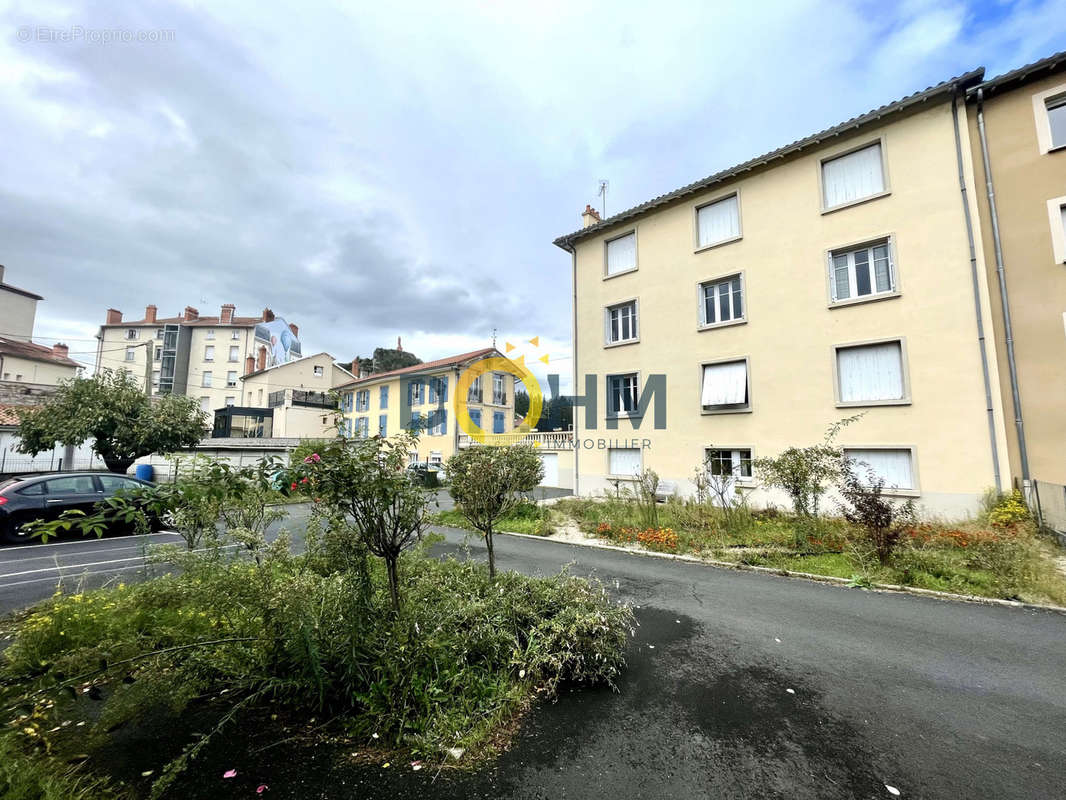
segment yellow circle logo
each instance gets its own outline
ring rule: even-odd
[[[535,377],[525,366],[521,359],[515,361],[502,357],[492,357],[477,361],[465,369],[460,375],[453,399],[453,406],[456,419],[460,429],[480,444],[502,446],[519,443],[539,421],[543,405],[543,398],[539,383]],[[530,404],[528,412],[519,425],[524,431],[497,434],[483,430],[470,416],[468,405],[469,391],[475,381],[484,374],[490,372],[503,372],[518,378],[527,389],[530,399]]]

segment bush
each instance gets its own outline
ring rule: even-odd
[[[861,476],[859,466],[842,457],[839,470],[841,476],[840,491],[842,498],[840,508],[845,520],[859,527],[873,547],[881,564],[886,565],[890,562],[892,554],[906,527],[914,521],[915,514],[913,500],[898,505],[883,497],[884,479],[869,469],[865,469],[865,479]]]
[[[998,528],[1012,528],[1022,523],[1029,521],[1033,518],[1020,490],[1015,489],[1008,495],[1001,496],[987,514],[988,523],[992,526]]]

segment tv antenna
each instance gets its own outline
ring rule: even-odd
[[[607,219],[606,203],[606,199],[609,187],[609,181],[606,179],[599,179],[599,188],[597,193],[601,198],[602,219]]]

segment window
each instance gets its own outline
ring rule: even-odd
[[[823,209],[828,210],[847,205],[884,193],[885,189],[881,144],[878,142],[843,155],[822,162]]]
[[[437,409],[429,413],[428,423],[429,427],[428,433],[431,435],[446,435],[447,429],[447,414],[446,409]]]
[[[162,340],[164,337],[164,329],[161,328],[156,330],[154,339],[155,338],[156,339]]]
[[[379,432],[378,430],[379,435],[383,437],[387,436],[387,414],[381,414],[379,417]]]
[[[632,477],[638,476],[642,469],[642,451],[638,448],[608,448],[608,471],[610,475]]]
[[[202,387],[208,388],[212,386],[212,371],[204,371],[202,374]]]
[[[359,438],[367,438],[369,435],[369,417],[360,417],[355,420],[355,435]]]
[[[708,448],[705,452],[705,462],[709,475],[717,477],[731,477],[743,480],[752,478],[752,458],[750,449],[724,449]]]
[[[134,490],[143,488],[143,484],[137,482],[128,478],[112,474],[101,474],[96,477],[100,482],[104,491]]]
[[[69,476],[45,481],[47,494],[52,495],[93,494],[97,492],[93,478],[89,476]]]
[[[19,495],[37,496],[45,494],[45,483],[44,481],[32,484],[22,489],[16,490]]]
[[[389,387],[387,386],[380,387],[379,400],[379,408],[384,410],[388,408]]]
[[[639,393],[637,372],[619,375],[607,375],[607,389],[608,395],[607,412],[608,416],[627,416],[636,413],[638,406],[638,397]]]
[[[226,384],[227,388],[233,388],[237,386],[237,371],[227,371]]]
[[[742,321],[745,319],[742,276],[738,274],[724,279],[700,283],[700,327],[713,326]]]
[[[635,300],[606,308],[606,344],[612,344],[626,342],[637,341],[639,336],[637,321],[637,302]]]
[[[236,329],[235,329],[231,331],[231,337],[230,335],[231,340],[239,340],[240,338],[240,331]]]
[[[1066,95],[1062,95],[1045,101],[1045,105],[1050,132],[1050,149],[1066,147]]]
[[[435,377],[429,379],[428,383],[429,387],[429,403],[434,404],[447,401],[447,377]]]
[[[228,362],[237,362],[239,359],[239,346],[230,346],[228,353]]]
[[[506,405],[507,400],[504,379],[504,375],[494,373],[492,377],[493,379],[493,397],[492,402],[496,405]]]
[[[868,246],[844,251],[835,251],[830,254],[829,270],[832,302],[839,302],[894,293],[895,289],[894,272],[888,240]]]
[[[884,489],[889,490],[897,490],[912,491],[917,489],[913,466],[913,454],[910,448],[845,448],[844,452],[856,467],[864,483],[869,483],[866,479],[869,473],[884,480]]]
[[[470,409],[468,413],[472,422],[477,428],[481,429],[482,413],[480,409]]]
[[[716,201],[698,208],[696,212],[697,226],[697,250],[741,238],[740,226],[738,194]]]
[[[135,359],[136,347],[127,347],[125,350],[125,361],[134,361]]]
[[[501,434],[505,432],[505,414],[498,411],[493,413],[493,434]]]
[[[152,385],[157,388],[159,384],[160,374],[160,370],[152,370]]]
[[[200,405],[201,411],[206,412],[210,412],[210,397],[206,396],[202,396],[200,399]]]
[[[163,348],[158,346],[154,347],[154,361],[161,361],[162,357]]]
[[[215,339],[215,330],[211,329],[206,331],[205,336],[206,339],[211,340]]]
[[[416,432],[422,430],[422,417],[421,412],[413,411],[411,415],[411,419],[408,428],[409,431]]]
[[[474,378],[468,390],[467,403],[482,403],[481,376],[479,375]]]
[[[231,407],[235,406],[235,396],[226,396],[224,402],[226,407]]]
[[[1050,199],[1047,203],[1048,207],[1053,256],[1054,262],[1058,264],[1066,264],[1066,196]]]
[[[257,391],[257,402],[258,406],[262,407],[263,397],[263,389],[259,388]]]
[[[702,370],[701,404],[704,412],[711,413],[750,411],[748,364],[747,359],[703,365]]]
[[[126,330],[125,337],[128,340],[134,340],[138,339],[139,334],[138,329],[132,328]]]
[[[636,245],[636,236],[634,231],[606,242],[605,246],[606,268],[606,275],[611,276],[637,269]]]
[[[414,380],[408,383],[408,405],[421,405],[424,401],[424,384],[417,380]]]
[[[902,343],[898,340],[864,345],[836,348],[837,398],[840,405],[898,404],[908,402],[904,377]]]
[[[356,393],[355,400],[355,410],[358,412],[364,412],[369,410],[369,401],[370,391],[368,390],[361,390]]]
[[[214,361],[214,353],[215,349],[213,345],[209,345],[205,347],[204,356],[204,361]]]
[[[324,368],[321,366],[313,366],[313,375],[316,377],[322,377],[324,374]],[[237,348],[232,348],[230,349],[234,350]]]

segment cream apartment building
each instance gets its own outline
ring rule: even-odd
[[[1046,523],[1066,532],[1066,246],[1066,50],[969,88],[966,95],[972,160],[975,165],[984,268],[992,291],[992,329],[997,347],[1001,402],[1006,411],[1011,474],[1027,486],[1030,504],[1040,508]]]
[[[196,308],[188,306],[175,317],[159,317],[156,305],[147,305],[143,319],[125,320],[121,311],[110,308],[97,336],[96,369],[126,369],[143,383],[150,382],[152,394],[178,393],[196,398],[206,413],[236,404],[242,392],[240,377],[245,371],[246,359],[252,357],[258,370],[301,356],[297,327],[278,318],[267,308],[258,316],[237,316],[234,304],[224,304],[218,316],[201,316]]]
[[[58,343],[49,346],[33,343],[33,338],[37,303],[43,299],[40,295],[12,285],[5,282],[5,268],[0,264],[0,381],[33,384],[53,387],[62,381],[75,377],[80,369],[80,365],[69,357],[69,349],[66,344]]]
[[[977,217],[964,93],[983,78],[978,69],[600,221],[588,208],[583,228],[554,242],[573,255],[575,390],[580,396],[590,375],[598,402],[593,420],[582,407],[575,410],[575,471],[578,494],[609,492],[647,467],[691,493],[693,474],[708,459],[712,472],[735,481],[757,503],[785,500],[760,489],[751,460],[821,441],[829,423],[863,412],[838,438],[851,455],[884,476],[893,493],[914,498],[929,511],[952,516],[972,512],[987,487],[1009,485],[1010,471],[997,355],[990,336],[990,296],[981,237],[968,234]],[[653,375],[665,375],[665,426],[654,429],[653,398],[641,393]]]
[[[457,408],[455,391],[464,370],[484,359],[505,357],[492,347],[343,382],[334,388],[341,398],[342,433],[348,437],[391,436],[416,423],[420,432],[417,452],[411,455],[411,461],[441,464],[469,441],[456,423]],[[510,433],[514,428],[514,373],[503,371],[487,371],[476,379],[468,389],[465,403],[473,423],[489,433]]]

